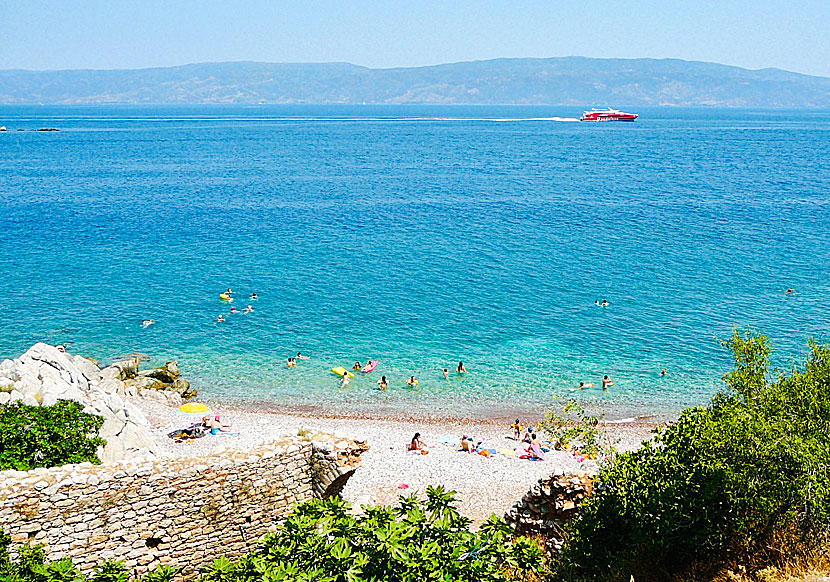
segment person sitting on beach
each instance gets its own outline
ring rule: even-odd
[[[288,358],[287,363],[287,367],[290,368],[294,368],[296,365],[296,360],[293,358]]]
[[[295,359],[306,360],[310,359],[309,356],[305,356],[300,353],[299,351]]]
[[[520,423],[520,419],[517,418],[513,424],[511,424],[511,428],[513,431],[514,436],[514,440],[518,441],[520,437],[521,433],[524,428]]]
[[[356,361],[353,366],[353,369],[358,371],[361,370],[362,367],[360,362],[358,361]]]
[[[379,389],[384,392],[388,387],[388,383],[387,379],[385,375],[384,374],[378,382]]]
[[[151,325],[155,323],[153,319],[148,319],[150,320],[143,320],[141,326],[142,328],[146,328]]]
[[[446,368],[444,368],[443,371],[443,375],[445,379],[448,379],[449,375],[448,369]]]
[[[457,368],[457,372],[458,374],[462,374],[467,372],[466,368],[464,366],[463,362],[459,361]]]
[[[253,309],[251,305],[249,305],[242,311],[247,312],[253,312]]]
[[[602,386],[603,390],[607,390],[608,388],[609,387],[614,385],[614,381],[613,383],[608,375],[604,375],[602,381]]]
[[[253,292],[251,296],[250,295],[250,300],[257,300],[258,298],[258,296],[256,292]]]
[[[206,418],[208,419],[206,426],[214,436],[220,432],[225,432],[229,431],[232,427],[232,423],[223,423],[220,419],[220,415],[217,414],[213,419],[207,417],[203,418],[203,424]]]
[[[463,435],[460,444],[460,448],[458,449],[460,452],[475,453],[475,446],[471,438],[467,435]]]
[[[545,459],[542,449],[542,444],[537,437],[538,436],[534,433],[530,437],[529,446],[524,450],[529,454],[531,458],[539,459],[544,461]]]
[[[407,385],[411,388],[413,388],[418,385],[418,382],[414,375],[407,380]]]
[[[217,319],[217,322],[225,322],[225,318],[220,314]]]
[[[408,446],[407,450],[412,451],[424,451],[427,447],[420,437],[420,433],[416,432],[413,438]]]
[[[532,436],[535,432],[534,427],[530,426],[528,426],[522,438],[522,442],[525,442],[530,443]]]

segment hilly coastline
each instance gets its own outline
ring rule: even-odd
[[[335,104],[530,104],[588,106],[611,104],[617,106],[724,106],[747,107],[830,107],[830,78],[810,76],[776,69],[752,70],[712,63],[671,59],[596,59],[580,57],[498,59],[409,68],[375,69],[344,63],[267,63],[249,62],[203,63],[172,67],[129,70],[67,70],[56,71],[0,70],[0,104],[91,104],[114,103],[159,104]]]

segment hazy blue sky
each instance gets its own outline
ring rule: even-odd
[[[174,65],[195,62],[249,60],[283,62],[345,61],[372,67],[412,66],[501,57],[542,57],[576,55],[595,57],[668,57],[719,62],[751,68],[773,67],[830,77],[830,0],[665,0],[547,1],[517,0],[512,2],[468,1],[312,1],[116,0],[0,0],[0,68],[58,69],[67,68],[133,68]]]

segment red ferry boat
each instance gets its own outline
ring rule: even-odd
[[[638,118],[638,114],[627,113],[611,108],[605,109],[593,109],[590,111],[585,111],[579,121],[592,121],[596,122],[615,121],[633,121]]]

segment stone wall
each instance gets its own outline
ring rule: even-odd
[[[546,478],[541,479],[505,514],[505,519],[519,534],[530,535],[542,535],[548,544],[548,551],[560,551],[564,538],[564,526],[566,522],[576,517],[584,500],[593,492],[593,475],[585,472],[576,473],[556,473]]]
[[[356,467],[365,444],[351,441],[311,443],[299,437],[287,437],[250,451],[231,451],[205,457],[128,461],[98,466],[83,464],[26,472],[0,471],[0,528],[12,536],[12,552],[20,544],[43,544],[49,560],[68,556],[85,572],[106,558],[119,559],[139,575],[161,563],[185,569],[185,577],[192,577],[199,567],[222,555],[236,557],[250,550],[259,538],[291,511],[294,504],[338,493]]]

